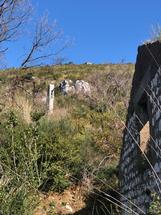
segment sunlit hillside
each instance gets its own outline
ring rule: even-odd
[[[0,211],[2,214],[23,215],[29,215],[34,214],[38,215],[61,214],[90,214],[86,211],[99,210],[109,210],[111,214],[119,214],[119,208],[104,197],[109,193],[117,198],[118,182],[118,163],[120,150],[122,142],[122,132],[124,128],[124,124],[134,68],[134,64],[108,64],[106,65],[68,65],[50,66],[24,69],[20,70],[12,69],[0,72],[0,152],[1,156],[0,169]],[[89,83],[91,93],[87,95],[75,93],[64,95],[60,92],[59,84],[64,80],[83,80]],[[55,84],[55,91],[54,108],[52,114],[48,114],[46,103],[47,90],[50,83]]]

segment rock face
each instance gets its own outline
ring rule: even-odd
[[[82,80],[77,80],[74,85],[75,91],[77,93],[81,93],[86,94],[90,93],[90,87],[89,83]]]
[[[74,91],[74,88],[72,86],[72,81],[70,80],[64,80],[60,83],[59,87],[60,85],[60,89],[63,94],[66,95],[69,93]]]
[[[155,41],[154,43],[146,44],[139,47],[133,80],[126,124],[126,127],[124,131],[123,143],[120,160],[120,171],[119,175],[121,196],[121,202],[127,206],[127,210],[122,210],[122,215],[130,214],[128,211],[133,211],[138,214],[147,214],[152,198],[152,193],[155,193],[161,197],[161,149],[161,110],[160,112],[161,98],[161,43]],[[142,153],[140,145],[140,132],[141,130],[147,122],[149,122],[150,132],[150,140],[148,143],[148,151],[143,153]]]
[[[60,84],[60,88],[61,92],[65,95],[70,94],[82,94],[86,95],[90,94],[90,87],[89,83],[83,80],[77,80],[74,82],[70,80],[63,80]]]

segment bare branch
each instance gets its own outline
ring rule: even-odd
[[[32,38],[31,46],[28,51],[21,64],[20,68],[26,68],[30,67],[34,65],[43,65],[45,61],[48,61],[56,56],[66,48],[68,44],[61,41],[63,35],[62,30],[57,29],[56,22],[50,24],[48,20],[48,16],[44,15],[37,23]],[[31,0],[0,0],[0,55],[5,57],[5,53],[8,49],[8,42],[15,40],[20,32],[21,34],[23,24],[27,21],[31,14],[31,5],[27,2]],[[61,48],[59,45],[61,42]]]
[[[20,28],[25,22],[28,18],[31,12],[31,6],[28,1],[29,0],[0,0],[0,46],[4,54],[5,52],[3,51],[8,49],[3,47],[6,45],[6,42],[10,41],[16,38],[20,30]]]
[[[37,24],[36,26],[35,33],[32,40],[32,45],[27,55],[23,61],[21,65],[21,67],[26,67],[33,66],[31,65],[38,61],[43,61],[46,59],[48,59],[53,56],[63,51],[66,46],[67,45],[62,46],[58,51],[50,51],[49,48],[50,47],[54,45],[61,39],[62,35],[63,35],[61,30],[57,30],[57,26],[55,21],[53,24],[49,24],[48,18],[46,14]]]

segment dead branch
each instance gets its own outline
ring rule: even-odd
[[[66,46],[67,45],[62,46],[59,50],[54,52],[53,50],[51,51],[47,51],[51,45],[53,49],[53,45],[55,45],[58,40],[61,39],[62,35],[62,31],[57,29],[56,21],[52,24],[49,23],[47,15],[45,15],[37,24],[36,26],[35,33],[33,36],[32,45],[27,54],[21,65],[21,67],[25,68],[31,66],[37,62],[43,61],[52,57],[62,51]],[[41,64],[42,66],[42,63],[39,63],[39,65]]]
[[[6,42],[8,42],[14,39],[16,39],[17,36],[20,31],[21,26],[25,23],[29,16],[31,12],[31,6],[28,1],[29,0],[0,0],[0,52],[4,54],[7,49],[6,44]]]

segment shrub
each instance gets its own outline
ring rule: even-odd
[[[155,27],[154,25],[152,30],[153,30],[152,34],[153,32],[153,36],[152,40],[161,42],[161,26],[160,25],[156,25]]]
[[[45,115],[45,111],[41,110],[39,111],[38,110],[31,112],[31,115],[32,121],[37,122],[41,117]]]
[[[80,134],[71,120],[67,119],[61,120],[58,122],[49,121],[45,119],[40,120],[36,123],[32,124],[26,124],[12,111],[5,119],[4,117],[3,125],[1,122],[0,129],[1,136],[0,139],[0,148],[1,160],[3,164],[3,177],[7,179],[6,185],[0,187],[0,197],[4,204],[0,206],[0,210],[5,214],[10,214],[5,211],[11,211],[15,210],[14,214],[30,214],[22,210],[26,210],[27,210],[27,205],[25,209],[24,204],[28,205],[31,198],[30,194],[31,192],[34,198],[34,190],[47,192],[48,191],[62,191],[70,185],[74,177],[81,179],[83,170],[85,167],[84,160],[81,156],[81,150],[90,139],[87,134]],[[25,184],[26,186],[21,186],[21,184]],[[11,201],[7,201],[9,197]]]
[[[147,214],[152,215],[160,215],[161,213],[161,197],[159,196],[155,193],[152,194],[152,198],[153,198],[149,209],[149,213]]]

